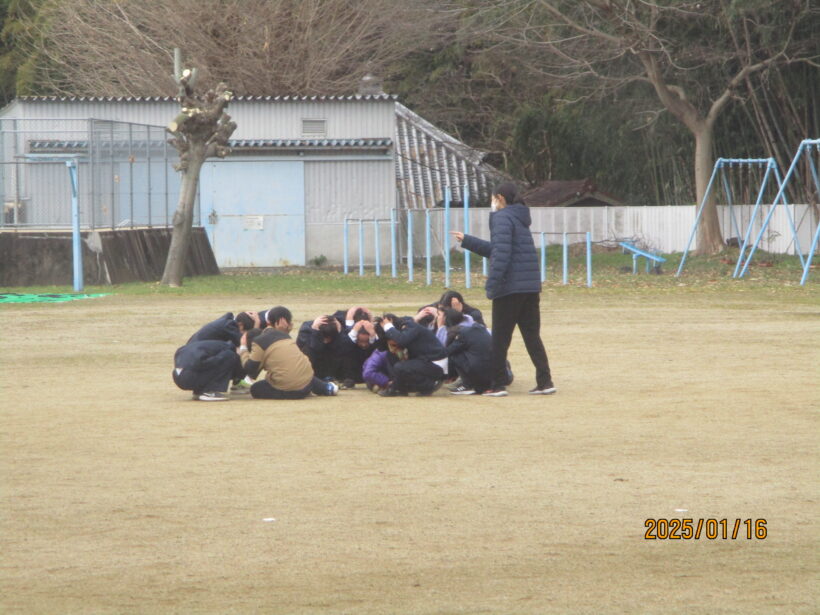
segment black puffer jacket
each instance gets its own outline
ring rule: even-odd
[[[462,244],[463,248],[490,259],[485,287],[487,298],[493,299],[512,294],[540,292],[541,286],[539,262],[533,239],[529,229],[531,222],[529,207],[520,203],[515,203],[490,214],[490,242],[465,234]]]

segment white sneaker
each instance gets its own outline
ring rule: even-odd
[[[477,393],[474,389],[467,387],[462,384],[456,387],[450,387],[450,394],[457,395],[474,395]]]
[[[339,385],[334,382],[330,381],[326,383],[327,387],[327,396],[334,396],[338,395]]]
[[[221,392],[206,392],[198,396],[198,400],[203,401],[228,401],[229,397]]]
[[[508,392],[504,389],[490,389],[483,392],[481,396],[501,397],[508,396]]]
[[[531,395],[548,395],[556,393],[557,388],[551,383],[541,388],[536,387],[527,392]]]

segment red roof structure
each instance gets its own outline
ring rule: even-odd
[[[582,180],[554,181],[547,181],[533,188],[524,191],[522,195],[526,204],[531,207],[561,207],[584,206],[620,206],[624,204],[613,196],[599,190],[592,180],[587,178]]]

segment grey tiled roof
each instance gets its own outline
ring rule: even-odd
[[[239,150],[246,149],[386,149],[392,146],[393,141],[388,137],[378,139],[253,139],[229,140],[228,144],[232,148]],[[88,148],[88,140],[33,140],[28,142],[32,151],[82,151]],[[100,146],[107,148],[113,143],[114,147],[121,150],[129,149],[129,142],[125,140],[103,141]],[[145,148],[145,140],[135,140],[130,142],[132,148]],[[164,147],[164,140],[155,140],[151,142],[152,147]]]
[[[399,98],[393,94],[384,94],[362,95],[317,95],[313,96],[291,95],[265,96],[235,96],[232,102],[241,101],[261,102],[290,101],[294,102],[317,101],[395,101]],[[177,98],[170,96],[19,96],[19,100],[27,102],[174,102]]]

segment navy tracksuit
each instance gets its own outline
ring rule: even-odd
[[[193,341],[177,349],[174,358],[174,369],[171,376],[180,389],[192,391],[198,395],[204,392],[228,392],[230,381],[244,377],[244,371],[237,353],[231,342],[215,340]]]
[[[480,393],[490,388],[492,383],[492,337],[486,327],[477,323],[470,326],[458,326],[455,335],[446,347],[451,373],[456,372],[462,380],[464,386],[475,390]]]

